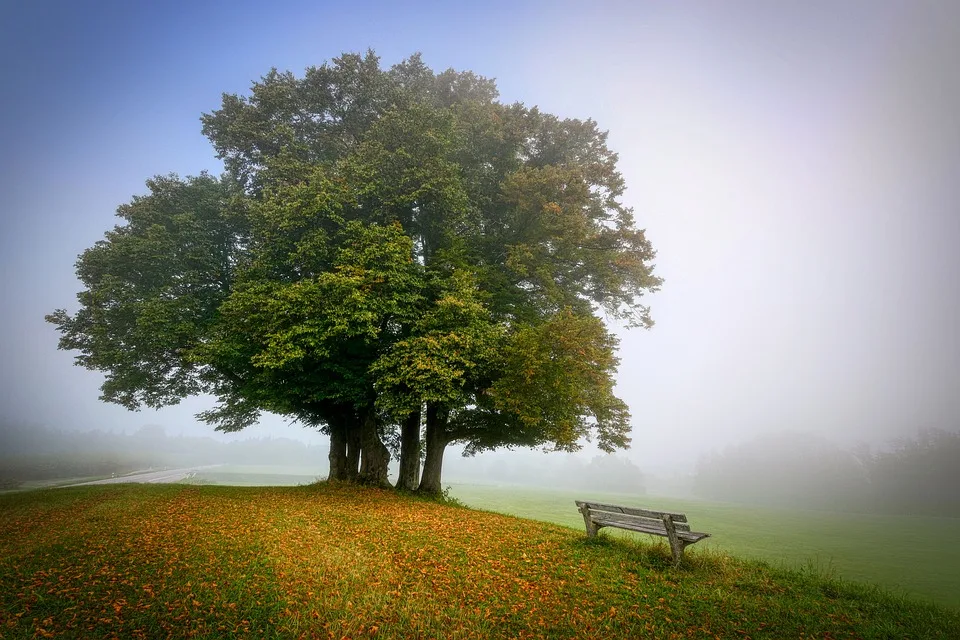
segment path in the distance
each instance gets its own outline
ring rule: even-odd
[[[216,467],[222,465],[206,465],[194,467],[162,470],[158,471],[138,473],[98,480],[78,483],[69,485],[70,486],[78,486],[112,484],[123,483],[175,483],[183,480],[200,470]]]

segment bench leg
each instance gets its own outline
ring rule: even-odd
[[[587,537],[590,538],[597,536],[598,528],[592,521],[589,514],[589,508],[584,504],[579,510],[580,510],[584,520]]]
[[[672,518],[669,514],[663,514],[662,518],[670,545],[674,561],[674,566],[680,566],[685,545],[678,537],[676,531]]]

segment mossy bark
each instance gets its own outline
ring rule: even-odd
[[[390,457],[389,451],[383,443],[379,435],[374,411],[369,411],[360,417],[360,470],[358,480],[361,484],[377,486],[389,486],[388,475],[388,468]]]
[[[418,491],[427,494],[440,494],[442,490],[442,466],[445,447],[450,443],[450,438],[447,432],[447,421],[448,415],[446,411],[435,406],[428,405],[427,410],[426,431],[425,435],[426,455],[424,462],[423,471]]]
[[[402,425],[401,436],[401,448],[399,468],[399,477],[396,485],[397,489],[412,491],[417,489],[420,471],[421,435],[421,411],[415,411],[409,415]]]

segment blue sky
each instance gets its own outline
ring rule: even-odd
[[[200,129],[199,115],[218,107],[221,92],[241,92],[272,67],[297,72],[347,51],[375,49],[387,66],[418,50],[435,70],[453,67],[496,78],[504,101],[522,101],[562,116],[594,118],[609,132],[628,186],[626,198],[658,250],[658,271],[666,280],[663,292],[650,299],[657,327],[623,334],[620,392],[634,410],[634,459],[692,461],[691,455],[769,430],[804,429],[844,442],[878,442],[928,426],[957,429],[960,410],[960,252],[955,248],[960,236],[960,75],[960,6],[950,1],[829,2],[363,3],[127,2],[32,2],[2,7],[0,42],[4,98],[0,103],[0,295],[0,420],[73,428],[133,429],[150,422],[188,433],[210,433],[191,419],[202,399],[157,413],[134,414],[97,402],[99,376],[71,366],[71,355],[56,351],[56,334],[41,318],[57,306],[75,309],[73,261],[114,223],[114,208],[144,190],[143,181],[153,174],[221,169]],[[249,433],[309,437],[309,432],[269,419]]]

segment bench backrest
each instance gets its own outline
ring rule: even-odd
[[[582,501],[577,500],[576,503],[582,512],[584,508],[588,509],[592,517],[598,517],[609,520],[620,520],[626,523],[640,523],[663,528],[663,515],[670,515],[676,531],[691,531],[686,515],[681,513],[665,511],[659,511],[615,505]]]

